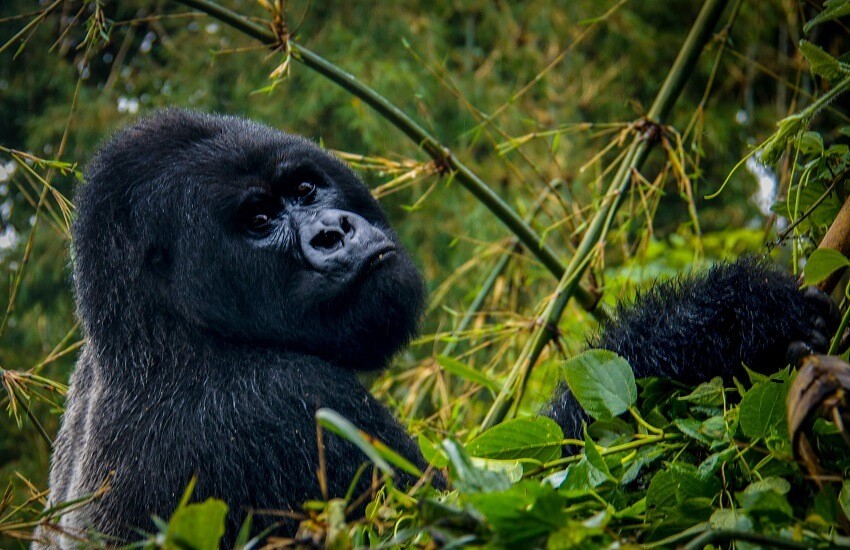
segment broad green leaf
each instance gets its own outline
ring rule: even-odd
[[[506,490],[511,486],[511,482],[503,472],[486,470],[478,467],[474,464],[462,446],[452,439],[445,439],[442,445],[450,464],[453,475],[452,480],[455,487],[466,493],[483,493]]]
[[[612,481],[616,482],[618,481],[611,473],[609,468],[599,450],[594,442],[590,437],[585,429],[585,441],[584,452],[588,462],[591,466],[599,471],[607,478]]]
[[[442,468],[448,465],[448,461],[438,444],[430,440],[422,433],[420,433],[417,438],[420,449],[426,461],[438,468]]]
[[[698,467],[698,475],[705,477],[714,474],[720,467],[728,462],[733,460],[737,457],[739,452],[736,447],[731,447],[708,456]]]
[[[704,477],[699,475],[697,468],[688,463],[672,462],[666,470],[656,473],[650,483],[647,493],[647,507],[661,509],[673,507],[678,507],[687,501],[712,501],[721,490],[721,486],[717,477],[713,476]]]
[[[711,446],[712,440],[703,433],[700,430],[702,423],[698,420],[690,418],[684,418],[680,419],[675,419],[673,423],[683,434],[707,446]]]
[[[653,477],[647,490],[646,496],[648,508],[655,508],[662,509],[676,505],[676,491],[680,481],[674,473],[667,470],[663,470],[656,473]]]
[[[833,273],[840,269],[850,266],[850,261],[840,252],[836,250],[827,248],[815,249],[809,257],[804,268],[804,282],[808,285],[814,285],[826,279]]]
[[[631,368],[625,359],[608,350],[594,349],[582,353],[565,362],[562,368],[568,386],[585,411],[595,418],[609,418],[620,415],[636,402],[637,390],[634,375]]]
[[[806,58],[810,65],[811,71],[817,75],[826,78],[827,80],[834,81],[842,77],[845,72],[841,67],[838,60],[830,55],[818,46],[805,40],[801,40],[800,45],[800,51]]]
[[[561,457],[562,451],[563,432],[555,421],[546,417],[530,417],[509,420],[485,431],[469,442],[466,446],[467,450],[472,456],[484,458],[499,459],[532,459],[546,463]]]
[[[689,394],[678,398],[679,400],[694,403],[700,405],[716,405],[718,406],[723,404],[724,386],[722,378],[718,376],[707,382],[703,383],[698,386]]]
[[[422,472],[406,459],[372,436],[358,429],[349,421],[331,409],[323,408],[316,411],[316,418],[321,426],[344,438],[358,447],[383,473],[392,476],[394,472],[390,463],[415,476],[421,476]]]
[[[170,548],[180,548],[196,550],[217,550],[221,539],[225,531],[224,523],[228,508],[223,501],[211,498],[201,503],[190,504],[179,507],[168,523],[165,547]]]
[[[591,423],[587,428],[589,434],[599,446],[610,446],[629,441],[635,436],[635,428],[621,418],[615,418],[596,420]]]
[[[472,457],[470,459],[473,465],[479,469],[502,474],[506,476],[511,483],[517,483],[522,477],[524,470],[522,464],[515,460],[501,460]]]
[[[629,484],[636,479],[647,466],[651,465],[663,456],[667,451],[661,446],[647,446],[638,450],[635,457],[633,458],[621,477],[620,482],[623,485]]]
[[[850,0],[826,0],[823,5],[823,11],[806,23],[803,28],[804,32],[807,33],[816,25],[850,15]]]
[[[559,490],[566,496],[573,498],[579,498],[586,497],[589,490],[594,489],[609,479],[598,469],[590,465],[585,455],[578,463],[571,464],[566,470],[566,475],[559,486]]]
[[[512,548],[535,547],[535,543],[541,537],[562,527],[568,521],[564,506],[565,497],[548,484],[544,484],[531,480],[526,480],[503,491],[473,494],[468,496],[470,502],[486,519],[489,525],[497,535],[502,547]]]
[[[723,530],[732,530],[751,531],[753,527],[753,521],[745,515],[734,509],[718,509],[712,515],[710,519],[710,524],[714,529]]]
[[[836,488],[831,485],[825,485],[815,496],[811,509],[811,513],[819,517],[820,521],[829,523],[837,521],[839,509],[842,505],[840,498],[840,493],[836,495]],[[846,502],[847,505],[844,510],[845,516],[850,510],[850,502]],[[850,498],[850,489],[844,494]]]
[[[499,383],[491,379],[484,374],[451,357],[441,355],[436,358],[438,364],[446,371],[461,378],[474,382],[482,386],[487,388],[492,392],[498,392],[501,387]]]
[[[798,141],[801,152],[810,155],[814,154],[819,155],[823,152],[824,148],[823,140],[820,134],[812,131],[807,131],[801,135]]]
[[[742,508],[746,511],[748,515],[757,516],[764,516],[775,521],[782,521],[793,516],[793,511],[785,495],[773,489],[767,489],[763,490],[757,490],[743,491],[736,494],[736,498]]]
[[[740,426],[744,434],[753,439],[766,436],[774,429],[782,429],[786,424],[786,399],[789,388],[788,381],[777,381],[772,379],[755,385],[744,395],[739,408],[739,418]]]
[[[835,193],[827,193],[827,182],[819,181],[810,181],[799,193],[799,207],[800,211],[806,211],[813,207],[814,209],[809,216],[803,222],[804,226],[816,227],[830,225],[837,215],[842,205],[842,202]]]
[[[774,491],[784,495],[789,492],[791,487],[788,481],[779,477],[766,477],[766,478],[752,482],[744,489],[744,493],[751,493],[769,491]]]

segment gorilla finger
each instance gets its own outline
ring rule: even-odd
[[[805,299],[816,308],[816,309],[826,322],[831,331],[835,331],[839,325],[840,319],[840,313],[837,305],[827,293],[820,289],[814,286],[809,286],[802,291]]]
[[[795,341],[788,346],[786,354],[786,363],[796,366],[800,365],[803,359],[814,352],[807,342],[799,341]]]
[[[826,336],[822,333],[816,330],[809,331],[807,342],[814,351],[821,353],[825,353],[828,351],[830,342]]]

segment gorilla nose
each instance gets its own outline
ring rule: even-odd
[[[328,272],[340,271],[340,275],[357,271],[395,248],[392,240],[381,230],[362,217],[351,212],[333,209],[328,209],[317,213],[305,214],[296,219],[301,250],[307,263],[317,270]]]
[[[346,237],[351,236],[355,233],[355,226],[350,222],[347,213],[340,216],[338,221],[332,221],[329,223],[324,220],[321,221],[327,228],[319,230],[309,241],[309,245],[316,250],[331,252],[344,246]]]

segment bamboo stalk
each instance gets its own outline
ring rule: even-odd
[[[827,231],[818,248],[827,248],[834,249],[842,253],[846,257],[850,257],[850,197],[845,201],[835,219]],[[829,294],[833,291],[846,270],[842,268],[817,285],[823,290]]]

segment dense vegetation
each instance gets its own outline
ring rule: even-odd
[[[372,387],[417,436],[425,454],[448,473],[452,490],[442,493],[423,486],[405,493],[392,485],[392,470],[412,468],[328,410],[316,419],[324,429],[358,441],[386,484],[370,496],[365,516],[345,515],[347,501],[306,502],[299,541],[342,548],[364,545],[608,546],[618,544],[803,548],[850,544],[850,458],[839,413],[813,422],[807,433],[821,475],[796,454],[783,405],[797,371],[777,364],[775,373],[747,373],[726,388],[719,378],[695,388],[657,380],[635,380],[623,360],[604,352],[581,353],[587,337],[612,305],[656,280],[748,252],[766,253],[815,284],[848,262],[842,254],[815,250],[848,197],[850,119],[845,92],[850,86],[850,1],[772,1],[554,2],[413,1],[407,2],[221,1],[221,5],[248,19],[212,18],[205,2],[74,0],[5,0],[0,7],[0,370],[7,417],[0,418],[0,479],[9,483],[0,496],[0,547],[22,546],[43,513],[51,439],[58,426],[68,376],[82,342],[68,282],[73,188],[93,147],[110,132],[153,108],[172,105],[239,114],[319,140],[362,171],[422,268],[432,291],[423,334]],[[217,548],[222,502],[187,503],[148,540],[150,547]],[[534,416],[564,374],[586,408],[596,415],[583,440],[566,441],[553,421]],[[357,80],[333,83],[334,70],[351,73]],[[322,75],[312,52],[333,63]],[[580,455],[564,456],[564,443],[584,448]],[[386,116],[393,104],[410,118]],[[501,200],[482,199],[485,185]]]

